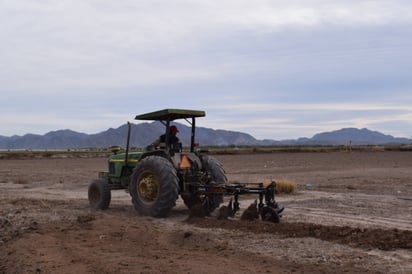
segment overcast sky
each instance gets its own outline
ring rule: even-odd
[[[205,109],[207,116],[198,120],[198,126],[246,132],[259,139],[285,139],[312,136],[317,133],[348,127],[367,128],[400,137],[412,137],[412,1],[313,0],[263,1],[222,0],[192,1],[123,0],[119,1],[93,0],[0,0],[0,135],[7,136],[30,133],[43,134],[53,130],[68,129],[88,133],[97,133],[133,120],[134,115],[165,108]]]

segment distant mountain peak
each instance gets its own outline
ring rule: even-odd
[[[411,140],[406,138],[398,138],[365,128],[360,129],[354,128],[343,128],[338,130],[316,134],[311,138],[302,137],[296,140],[285,140],[281,141],[271,140],[258,140],[249,134],[240,132],[218,129],[217,130],[203,127],[198,127],[196,131],[196,142],[203,146],[268,146],[313,145],[345,145],[350,142],[354,145],[407,144],[411,143]],[[117,128],[110,128],[107,130],[99,133],[91,134],[80,133],[69,129],[51,131],[43,135],[27,134],[23,136],[16,136],[8,137],[0,136],[0,149],[68,149],[91,148],[107,148],[114,145],[126,147],[127,129],[127,125],[123,124]],[[138,124],[132,124],[131,139],[131,146],[143,148],[159,137],[164,131],[164,126],[158,122],[145,122]],[[190,127],[184,124],[175,123],[179,128],[179,137],[184,146],[188,146],[190,142]]]
[[[396,138],[390,135],[386,135],[381,133],[377,131],[370,130],[366,128],[359,129],[357,128],[343,128],[338,130],[327,132],[325,132],[314,135],[311,141],[323,142],[328,144],[339,145],[347,144],[351,142],[355,144],[365,145],[370,144],[381,144],[400,143],[404,143],[409,141],[405,138]]]

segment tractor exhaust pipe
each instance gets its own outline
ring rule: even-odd
[[[125,157],[125,165],[127,165],[128,161],[129,151],[130,141],[131,127],[131,123],[129,122],[127,122],[128,129],[127,138],[126,148]]]

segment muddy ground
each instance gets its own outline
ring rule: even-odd
[[[228,220],[218,220],[212,217],[201,219],[188,219],[189,212],[180,199],[168,218],[160,219],[138,216],[131,204],[129,195],[123,191],[113,191],[111,207],[105,211],[93,211],[88,208],[87,188],[90,181],[97,176],[97,172],[106,170],[106,159],[93,157],[71,158],[66,155],[62,158],[16,159],[0,159],[0,273],[412,273],[412,152],[335,152],[331,153],[278,153],[216,156],[224,165],[230,181],[254,182],[266,179],[285,179],[297,182],[298,188],[296,194],[280,195],[276,199],[287,207],[279,224],[255,221],[242,221],[238,216]],[[244,197],[240,206],[244,209],[253,201],[253,197]]]

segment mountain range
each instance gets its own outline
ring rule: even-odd
[[[412,140],[405,138],[398,138],[367,129],[345,128],[335,131],[319,133],[310,138],[303,138],[279,141],[273,140],[258,140],[249,134],[240,132],[199,127],[196,130],[196,142],[203,146],[272,146],[311,145],[346,145],[350,143],[353,145],[371,145],[394,144],[410,144]],[[127,125],[125,124],[115,129],[114,128],[95,134],[88,134],[76,132],[68,129],[62,130],[52,131],[43,135],[29,134],[21,136],[14,135],[10,137],[0,136],[0,149],[69,149],[92,148],[107,148],[114,145],[126,147],[127,131]],[[131,131],[130,146],[141,148],[146,146],[151,143],[164,133],[164,126],[159,122],[132,124]],[[179,137],[185,147],[190,143],[191,128],[187,125],[175,123],[179,129]]]

